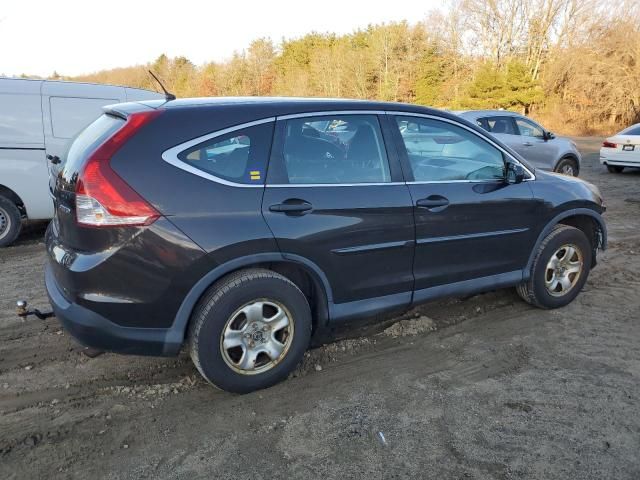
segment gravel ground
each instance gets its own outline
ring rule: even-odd
[[[238,396],[215,390],[202,381],[185,354],[175,359],[130,357],[107,354],[88,359],[55,320],[19,322],[13,313],[16,298],[28,298],[32,306],[47,308],[42,279],[44,258],[43,225],[33,226],[15,246],[0,251],[0,479],[47,478],[139,478],[168,479],[223,478],[453,478],[640,479],[640,170],[611,175],[596,163],[600,138],[576,139],[586,156],[582,177],[600,186],[607,201],[610,247],[592,273],[583,293],[567,308],[545,312],[522,303],[513,290],[496,291],[467,299],[435,302],[414,310],[394,324],[348,332],[348,338],[309,352],[303,364],[288,381],[264,391]]]

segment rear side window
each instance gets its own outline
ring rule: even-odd
[[[390,182],[390,172],[387,157],[378,119],[375,115],[336,115],[332,116],[310,117],[287,120],[285,127],[285,134],[283,152],[285,172],[282,181],[291,184],[340,184],[381,183]]]
[[[63,161],[62,167],[66,172],[71,173],[79,171],[85,158],[92,152],[112,134],[124,124],[124,119],[107,114],[103,114],[77,135],[75,139],[71,144]]]
[[[270,150],[273,130],[273,122],[263,124],[236,130],[232,132],[212,138],[184,151],[177,156],[180,160],[206,173],[222,179],[236,183],[249,184],[263,184]]]
[[[503,180],[505,174],[503,157],[501,151],[475,134],[463,128],[450,123],[427,118],[409,117],[395,117],[406,151],[407,159],[416,182],[441,182],[466,180],[477,181]]]
[[[492,133],[499,134],[503,134],[518,135],[514,122],[512,117],[506,116],[495,116],[491,117],[486,117],[479,120],[479,125],[484,129]]]

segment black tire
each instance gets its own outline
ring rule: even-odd
[[[556,225],[539,246],[532,265],[530,277],[528,281],[517,286],[517,291],[521,298],[532,305],[545,309],[550,309],[562,307],[573,301],[582,289],[588,277],[592,261],[592,248],[589,241],[584,232],[574,227],[563,225]],[[567,243],[578,248],[582,257],[582,270],[572,287],[562,296],[555,296],[550,293],[545,285],[545,277],[548,263],[557,251]]]
[[[574,159],[570,157],[564,157],[559,161],[554,170],[555,172],[559,173],[573,176],[577,177],[579,174],[579,167],[578,162]]]
[[[5,197],[0,195],[0,248],[5,247],[11,244],[16,240],[20,233],[22,228],[21,217],[20,211],[12,201]]]
[[[271,386],[287,378],[300,362],[309,345],[312,327],[311,311],[305,296],[295,284],[285,277],[275,272],[264,269],[248,269],[233,273],[215,283],[204,295],[196,307],[191,318],[188,337],[190,354],[195,365],[204,378],[213,385],[223,390],[236,393],[246,393]],[[266,371],[260,373],[246,374],[235,370],[228,363],[228,357],[223,357],[222,338],[227,324],[238,309],[250,303],[264,300],[276,302],[283,306],[291,317],[290,321],[293,325],[293,334],[282,357]]]
[[[624,171],[624,166],[606,165],[607,169],[609,173],[622,173],[623,169]]]

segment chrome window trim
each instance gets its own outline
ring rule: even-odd
[[[270,117],[262,119],[248,122],[209,133],[180,144],[168,149],[162,153],[162,159],[177,168],[195,175],[215,182],[227,186],[249,188],[264,188],[265,183],[255,184],[247,184],[230,181],[206,172],[195,167],[179,159],[178,155],[184,151],[203,142],[238,130],[276,121],[276,117]]]
[[[522,167],[529,176],[529,178],[525,178],[523,182],[528,181],[532,181],[536,179],[535,174],[503,148],[488,138],[465,125],[450,119],[434,115],[411,112],[393,111],[387,111],[386,113],[390,115],[419,117],[431,119],[448,123],[465,129],[495,147],[511,160]],[[490,180],[446,180],[411,182],[406,183],[411,184],[449,183],[472,182],[481,183],[492,182],[496,182],[495,178]]]
[[[480,180],[441,180],[397,182],[377,182],[338,184],[267,184],[265,179],[265,183],[257,184],[247,184],[230,181],[198,169],[179,159],[178,155],[184,151],[207,140],[228,134],[238,130],[281,120],[321,116],[340,115],[385,115],[406,116],[426,118],[445,122],[466,129],[499,150],[511,160],[522,167],[530,178],[524,178],[523,182],[536,180],[536,175],[517,159],[489,138],[484,136],[465,125],[450,119],[435,115],[400,111],[364,110],[333,110],[331,111],[317,111],[275,116],[244,123],[209,133],[182,143],[166,150],[162,154],[162,159],[173,166],[189,173],[226,186],[246,188],[263,188],[267,187],[282,188],[315,187],[343,187],[366,186],[409,185],[455,183],[495,183],[499,181],[494,179]]]
[[[275,118],[278,120],[286,120],[298,118],[302,118],[320,116],[352,115],[383,115],[387,112],[380,110],[339,110],[337,111],[324,111],[308,112],[284,115],[280,115]]]
[[[327,183],[311,184],[267,184],[266,187],[269,188],[275,187],[276,188],[289,188],[312,187],[344,187],[367,186],[393,186],[404,185],[408,182],[364,182],[362,183],[337,183],[333,184]]]

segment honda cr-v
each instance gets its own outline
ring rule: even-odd
[[[48,263],[45,282],[55,313],[66,329],[87,346],[129,354],[175,355],[185,346],[203,377],[220,388],[243,393],[282,381],[296,367],[313,338],[321,339],[336,326],[361,318],[388,315],[439,297],[460,295],[513,286],[524,300],[543,309],[565,306],[578,295],[596,261],[596,250],[606,247],[606,229],[601,217],[604,207],[598,188],[575,178],[535,170],[518,155],[476,125],[450,113],[409,105],[346,100],[264,99],[194,99],[129,103],[112,106],[76,138],[52,179],[56,215],[47,232]]]

